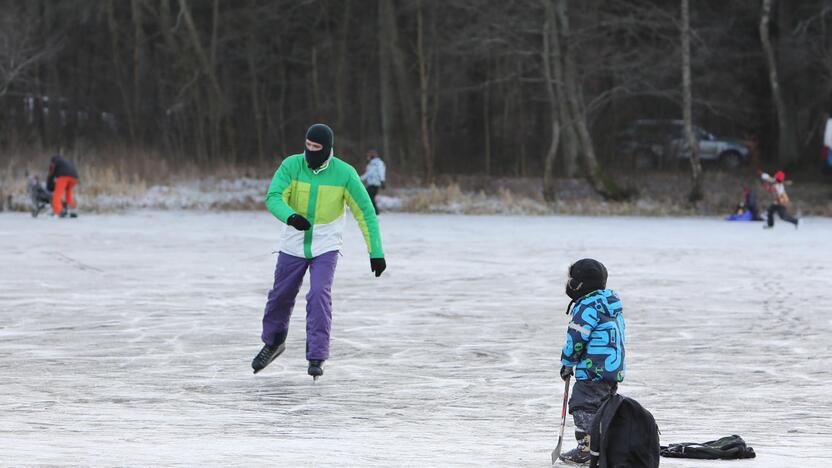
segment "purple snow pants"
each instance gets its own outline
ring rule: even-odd
[[[310,271],[310,289],[306,297],[307,303],[307,325],[306,360],[328,360],[331,323],[331,289],[339,251],[330,251],[310,259],[301,258],[280,252],[278,258],[274,276],[274,285],[268,294],[263,323],[262,341],[266,344],[271,345],[284,341],[287,335],[290,319],[297,295],[307,269]]]

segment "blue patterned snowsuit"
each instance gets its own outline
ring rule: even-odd
[[[575,420],[576,432],[587,432],[592,419],[606,396],[616,391],[618,382],[623,381],[625,372],[625,324],[622,303],[614,291],[606,289],[595,291],[579,299],[573,307],[565,344],[562,351],[561,360],[562,365],[575,368],[576,382],[569,403],[569,411]]]

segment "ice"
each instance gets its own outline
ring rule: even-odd
[[[664,442],[702,441],[740,433],[758,453],[758,459],[738,461],[661,461],[666,467],[823,467],[832,465],[828,448],[832,439],[832,300],[832,219],[810,219],[797,231],[783,222],[766,232],[759,223],[730,223],[715,219],[472,216],[381,214],[381,223],[389,268],[379,280],[372,276],[360,233],[350,220],[334,288],[333,354],[322,379],[313,386],[304,358],[304,289],[299,297],[286,352],[259,375],[252,375],[249,362],[259,349],[260,318],[272,275],[281,225],[266,213],[206,213],[171,211],[82,216],[70,221],[18,214],[0,214],[0,466],[49,465],[118,466],[434,466],[547,467],[556,441],[563,385],[556,372],[566,327],[564,281],[569,262],[588,255],[602,260],[610,271],[609,285],[621,294],[627,319],[628,376],[619,392],[636,398],[657,417]]]

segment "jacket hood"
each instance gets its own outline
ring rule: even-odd
[[[610,317],[617,317],[622,311],[620,298],[612,289],[600,289],[589,293],[578,300],[573,309],[573,315],[578,308],[585,306],[593,307],[598,311]]]

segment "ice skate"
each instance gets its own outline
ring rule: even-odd
[[[579,439],[577,447],[566,452],[561,453],[559,460],[565,463],[580,466],[588,466],[591,459],[590,447],[589,446],[590,439],[588,435],[583,435],[583,437]]]
[[[309,360],[308,374],[313,377],[313,381],[316,382],[319,377],[322,376],[324,372],[323,369],[324,360]]]
[[[579,446],[560,455],[559,460],[564,463],[580,466],[588,466],[591,458],[589,450],[584,448],[580,444]]]
[[[285,343],[280,343],[282,344],[271,346],[265,344],[261,350],[253,360],[251,364],[255,374],[259,372],[285,351]]]

